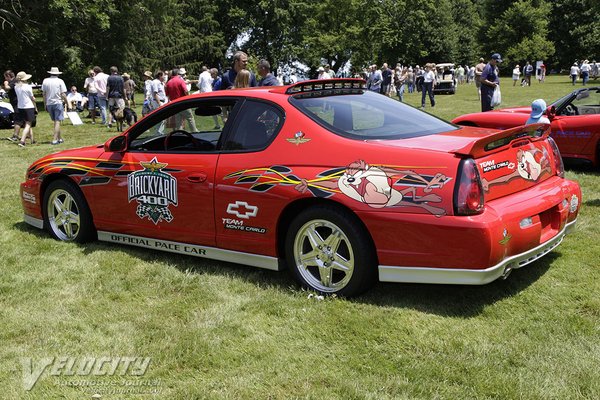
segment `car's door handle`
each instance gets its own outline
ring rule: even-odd
[[[188,175],[187,178],[188,181],[194,183],[201,183],[205,181],[206,181],[207,175],[204,173],[200,173],[196,174]]]

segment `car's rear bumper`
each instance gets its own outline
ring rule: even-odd
[[[565,225],[558,234],[551,239],[535,248],[507,258],[492,267],[483,270],[440,268],[409,267],[380,265],[378,268],[379,274],[379,280],[385,282],[401,282],[441,284],[483,285],[491,282],[501,277],[506,277],[513,269],[517,269],[537,260],[551,251],[561,243],[566,234],[572,230],[577,220],[575,220]]]
[[[437,283],[483,284],[498,278],[511,269],[520,267],[544,255],[558,245],[573,226],[578,214],[582,194],[577,183],[556,176],[528,189],[487,202],[483,213],[471,216],[446,216],[438,217],[422,214],[392,213],[385,211],[364,212],[358,214],[370,232],[377,251],[380,280],[385,281]]]

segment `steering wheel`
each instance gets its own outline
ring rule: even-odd
[[[170,138],[175,135],[183,135],[189,138],[194,147],[197,147],[197,141],[192,134],[184,130],[178,129],[179,130],[174,130],[169,133],[165,136],[164,143],[164,147],[165,151],[170,150],[169,146]]]
[[[576,114],[577,112],[575,106],[571,105],[573,104],[568,104],[565,108],[565,114],[569,116],[577,115]]]

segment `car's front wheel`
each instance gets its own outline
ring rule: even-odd
[[[64,180],[58,180],[51,183],[45,192],[44,199],[44,213],[45,225],[54,238],[63,241],[71,241],[83,243],[94,239],[95,234],[95,230],[90,210],[84,197],[80,190],[74,183]]]
[[[306,210],[297,216],[290,225],[286,240],[286,257],[288,266],[298,282],[306,288],[325,294],[337,294],[345,296],[357,295],[371,287],[376,277],[377,267],[376,258],[371,239],[360,222],[353,214],[340,208],[327,206],[317,206]]]

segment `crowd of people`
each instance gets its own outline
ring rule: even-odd
[[[600,76],[600,66],[594,59],[590,65],[589,60],[586,59],[579,62],[574,62],[570,69],[570,77],[573,85],[575,85],[578,79],[580,77],[582,81],[582,85],[586,85],[590,78],[596,78]]]
[[[53,122],[53,138],[50,144],[57,145],[64,142],[61,132],[61,122],[72,112],[84,112],[87,108],[92,125],[100,116],[100,123],[111,128],[114,121],[122,117],[126,110],[135,107],[135,96],[138,86],[129,73],[121,74],[116,66],[111,66],[107,75],[99,65],[89,70],[83,85],[84,94],[79,92],[76,85],[72,85],[68,92],[64,80],[59,77],[63,74],[58,67],[53,67],[48,71],[49,77],[44,80],[41,86],[44,107]],[[176,67],[169,71],[144,71],[143,76],[143,85],[144,99],[141,113],[145,115],[169,102],[192,93],[199,93],[236,88],[282,85],[282,81],[272,74],[270,63],[262,58],[257,65],[258,80],[255,74],[248,69],[248,55],[241,51],[234,53],[232,67],[219,76],[218,69],[204,66],[197,79],[188,79],[185,67]],[[16,74],[11,70],[6,70],[4,74],[3,88],[14,111],[14,128],[13,135],[7,139],[16,142],[21,147],[25,147],[28,139],[31,144],[35,143],[33,129],[36,125],[37,105],[32,86],[29,82],[31,75],[23,71]],[[219,125],[215,116],[215,126]]]
[[[431,107],[435,106],[434,89],[440,80],[447,72],[456,85],[474,84],[481,103],[482,111],[491,111],[494,107],[492,100],[494,91],[500,90],[499,65],[502,61],[501,55],[495,52],[487,63],[484,58],[480,58],[478,64],[470,66],[445,66],[443,70],[433,63],[429,63],[424,66],[404,66],[399,62],[393,70],[384,62],[380,68],[376,65],[370,65],[354,77],[366,79],[368,89],[389,96],[397,95],[400,102],[404,101],[405,93],[421,92],[421,109],[426,107],[426,98],[429,97]],[[547,71],[544,62],[538,62],[535,67],[527,60],[522,67],[517,63],[512,71],[513,86],[519,85],[523,87],[531,86],[533,76],[540,84],[544,83]],[[581,77],[583,85],[586,85],[590,78],[600,77],[600,65],[595,61],[582,60],[574,63],[570,70],[570,75],[573,85]]]
[[[89,70],[83,85],[83,93],[78,92],[77,86],[73,84],[68,92],[64,81],[59,76],[63,73],[56,67],[52,67],[41,85],[44,107],[53,122],[53,136],[51,144],[56,145],[64,142],[60,131],[61,123],[70,112],[87,112],[92,124],[100,117],[100,123],[110,128],[115,120],[122,116],[125,110],[136,106],[134,96],[139,87],[129,73],[120,73],[116,66],[110,67],[109,74],[104,73],[102,67],[96,66]],[[421,107],[425,109],[427,97],[431,107],[436,107],[434,89],[439,80],[449,74],[455,85],[475,84],[483,112],[494,108],[494,92],[500,90],[498,64],[502,62],[500,54],[494,53],[487,63],[481,57],[478,64],[469,66],[447,64],[443,70],[429,62],[422,67],[398,64],[392,69],[384,62],[380,68],[376,65],[369,66],[355,76],[366,80],[367,89],[388,96],[396,96],[402,102],[406,93],[421,92]],[[154,72],[147,70],[142,74],[144,99],[142,107],[142,116],[147,114],[168,102],[190,94],[257,86],[275,86],[285,84],[281,77],[271,73],[271,64],[262,58],[257,64],[257,77],[248,67],[248,54],[238,50],[233,56],[233,65],[220,76],[217,68],[202,67],[197,79],[189,79],[185,68],[180,66],[168,71],[158,70]],[[14,131],[10,140],[17,142],[19,146],[25,147],[27,140],[35,144],[33,129],[36,125],[37,105],[30,82],[31,75],[23,71],[16,74],[10,70],[4,72],[4,89],[14,110]],[[573,86],[580,76],[584,86],[588,80],[599,75],[599,65],[594,61],[583,60],[574,63],[569,72]],[[513,85],[530,86],[535,67],[527,61],[523,67],[517,64],[512,71]],[[336,75],[328,64],[317,68],[317,79],[327,79],[345,76],[341,71]],[[546,66],[538,63],[535,75],[540,83],[545,82]],[[220,125],[215,115],[215,128]]]

